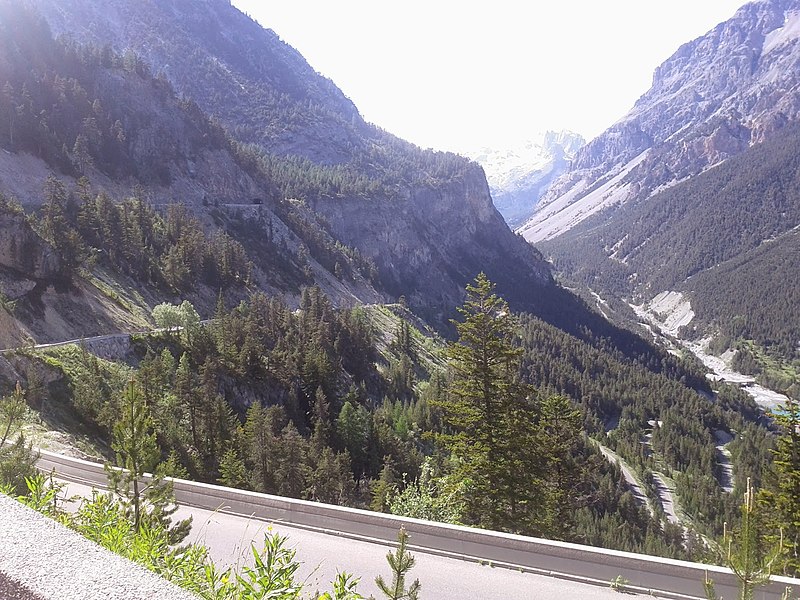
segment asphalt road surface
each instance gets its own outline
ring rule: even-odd
[[[197,541],[209,547],[211,557],[219,568],[251,563],[251,542],[260,547],[267,531],[287,537],[287,546],[296,550],[296,560],[302,564],[297,574],[298,580],[305,581],[305,593],[330,590],[330,583],[339,571],[346,571],[360,577],[359,592],[367,597],[371,594],[381,598],[373,579],[379,574],[391,581],[386,555],[392,548],[380,543],[373,543],[282,524],[274,524],[253,518],[181,506],[174,517],[181,519],[193,516],[193,527],[187,542]],[[420,579],[421,598],[433,600],[559,600],[620,600],[620,594],[607,587],[597,586],[419,552],[413,552],[416,562],[409,580]],[[69,495],[88,495],[91,488],[70,482],[68,489]]]
[[[12,579],[0,570],[0,597],[4,600],[42,600],[42,598],[20,583]]]
[[[392,580],[385,556],[392,548],[384,545],[336,536],[290,526],[276,525],[245,517],[196,509],[181,508],[176,516],[183,518],[189,514],[193,515],[194,523],[191,539],[207,545],[215,562],[221,565],[242,564],[249,557],[251,541],[260,544],[267,530],[287,537],[288,546],[297,549],[296,558],[302,565],[298,572],[299,579],[304,580],[308,591],[329,589],[329,583],[339,571],[346,571],[362,578],[358,589],[362,595],[379,594],[373,579],[380,573],[385,579]],[[422,586],[422,597],[443,600],[453,599],[556,600],[573,599],[594,600],[619,600],[619,594],[610,589],[429,554],[413,552],[417,562],[409,579],[419,578]]]

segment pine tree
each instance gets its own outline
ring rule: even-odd
[[[277,448],[278,452],[275,475],[278,486],[278,494],[294,498],[301,498],[307,487],[307,481],[311,472],[307,463],[308,443],[300,434],[294,424],[290,422],[283,430],[280,438],[280,442]]]
[[[20,429],[27,407],[25,399],[25,393],[18,381],[14,391],[11,395],[0,399],[0,485],[10,486],[17,493],[22,493],[26,490],[25,479],[35,474],[35,464],[39,454],[34,451],[31,443],[26,440]]]
[[[160,454],[149,411],[144,402],[141,391],[135,381],[131,380],[126,387],[120,407],[121,415],[113,429],[112,446],[116,454],[116,468],[107,468],[110,486],[113,492],[122,499],[130,515],[135,530],[139,531],[144,521],[157,522],[168,531],[170,543],[177,543],[188,535],[191,519],[171,524],[171,516],[176,510],[171,482],[164,481],[163,470],[158,468]],[[144,481],[145,472],[153,474],[149,482]]]
[[[232,447],[226,450],[220,462],[219,468],[220,474],[219,480],[222,485],[237,488],[243,488],[247,486],[247,474],[245,465],[234,448]]]
[[[536,398],[530,387],[521,383],[518,377],[521,352],[513,343],[516,325],[506,303],[493,292],[494,286],[482,272],[468,288],[464,306],[457,309],[465,321],[454,321],[459,337],[458,342],[450,344],[447,351],[451,375],[445,398],[435,403],[441,408],[447,431],[437,436],[438,441],[453,454],[456,479],[466,481],[468,489],[465,494],[466,520],[484,527],[527,533],[540,533],[538,510],[540,502],[541,437],[537,427],[538,408],[532,400]]]
[[[377,512],[388,512],[390,499],[392,494],[396,488],[397,479],[394,468],[391,456],[386,456],[384,459],[384,464],[379,477],[371,487],[372,500],[370,504],[370,509]]]
[[[0,449],[9,440],[12,433],[21,423],[27,409],[25,398],[25,394],[19,382],[17,382],[13,394],[9,396],[0,399],[0,437]]]
[[[321,387],[318,387],[315,394],[315,400],[312,409],[312,415],[313,431],[310,442],[310,448],[313,458],[318,458],[324,449],[330,446],[332,431],[332,425],[330,419],[330,406],[324,393]]]
[[[414,581],[407,589],[405,585],[406,577],[415,564],[415,559],[411,553],[407,551],[406,547],[409,537],[404,528],[400,528],[398,535],[398,546],[394,553],[390,552],[385,556],[392,572],[392,579],[391,584],[387,584],[381,576],[376,577],[375,582],[381,592],[390,600],[418,600],[421,587],[418,579]]]
[[[739,581],[739,591],[738,600],[753,600],[756,587],[768,584],[774,567],[783,551],[782,543],[774,544],[764,539],[760,525],[761,517],[758,505],[755,501],[755,491],[748,479],[741,509],[741,523],[734,535],[726,530],[723,540],[721,551],[723,564],[731,569]],[[718,600],[713,581],[706,575],[703,585],[708,600]]]
[[[758,500],[768,508],[766,512],[769,524],[773,531],[773,538],[782,538],[786,553],[785,560],[785,570],[792,574],[800,573],[800,430],[800,404],[791,400],[773,415],[775,419],[781,426],[783,431],[772,451],[773,457],[772,467],[765,477],[765,484]]]

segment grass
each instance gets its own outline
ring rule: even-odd
[[[143,328],[151,326],[150,310],[146,301],[136,289],[124,286],[109,273],[99,268],[95,268],[90,272],[84,274],[85,279],[105,297],[130,314],[136,322]]]
[[[411,336],[412,349],[420,366],[430,374],[438,370],[444,369],[446,365],[444,354],[445,342],[431,330],[422,331],[423,324],[410,313],[406,308],[399,304],[371,305],[363,307],[364,313],[377,334],[376,343],[380,352],[386,360],[399,358],[392,349],[391,345],[402,321],[407,321]]]
[[[102,456],[108,453],[108,449],[104,443],[99,440],[98,431],[86,426],[72,402],[72,394],[73,382],[85,376],[84,351],[76,344],[40,349],[23,349],[16,351],[17,356],[28,358],[32,363],[25,369],[29,373],[38,373],[41,378],[48,382],[42,394],[41,404],[38,410],[33,410],[25,428],[26,433],[36,445],[46,449],[52,447],[53,443],[75,448],[88,455],[95,456]],[[131,368],[124,364],[112,362],[94,357],[97,361],[97,365],[103,374],[103,378],[108,381],[125,381],[129,376]]]
[[[776,391],[784,392],[794,384],[800,382],[800,361],[787,359],[773,355],[766,349],[751,340],[743,340],[738,343],[739,348],[748,352],[753,356],[760,372],[756,374],[756,381],[763,386]]]

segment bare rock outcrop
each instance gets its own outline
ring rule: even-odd
[[[54,249],[31,229],[22,215],[5,213],[0,215],[0,267],[5,267],[33,279],[51,279],[57,276],[60,270],[60,261]]]
[[[571,170],[555,182],[540,203],[540,210],[519,230],[530,242],[556,237],[596,212],[597,207],[619,206],[629,200],[646,198],[657,190],[703,171],[743,151],[800,118],[800,0],[763,0],[745,5],[729,20],[719,25],[705,35],[680,47],[676,53],[656,69],[651,87],[626,116],[578,152]],[[625,170],[625,175],[610,187],[597,192],[607,174]]]

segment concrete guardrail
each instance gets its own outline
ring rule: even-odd
[[[438,554],[608,587],[612,579],[621,577],[630,582],[625,586],[632,592],[677,599],[705,599],[702,583],[707,574],[715,582],[717,593],[725,598],[738,597],[738,579],[729,569],[721,567],[484,530],[395,516],[350,508],[292,499],[185,480],[174,479],[175,498],[179,504],[230,513],[312,529],[333,535],[384,543],[394,543],[401,526],[410,534],[410,547],[416,551]],[[61,478],[100,486],[105,485],[106,473],[100,464],[41,451],[39,469],[46,471],[55,469]],[[755,600],[779,600],[788,586],[800,595],[800,579],[774,576],[768,585],[756,589]]]

